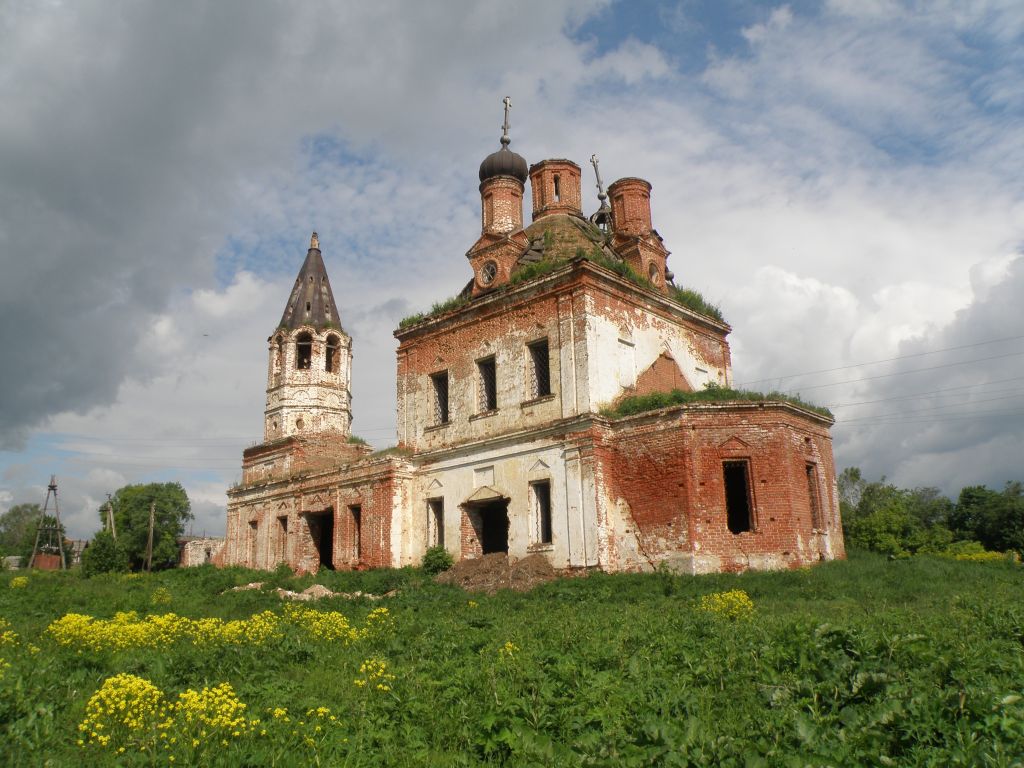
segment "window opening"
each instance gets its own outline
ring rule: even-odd
[[[304,332],[297,337],[296,342],[296,368],[302,370],[307,370],[311,368],[312,356],[312,337],[308,332]]]
[[[354,505],[349,507],[352,524],[352,551],[354,560],[361,562],[363,557],[363,553],[361,531],[361,505]]]
[[[440,425],[447,424],[450,418],[449,407],[449,388],[448,371],[441,371],[430,376],[433,388],[434,406],[434,421],[435,425]]]
[[[479,383],[479,405],[481,413],[497,409],[496,380],[496,365],[494,356],[478,361]]]
[[[428,532],[428,546],[433,547],[444,547],[444,501],[440,498],[427,500],[428,510],[427,520]]]
[[[549,481],[531,483],[535,519],[537,543],[542,544],[551,544],[553,540],[552,531],[551,494]]]
[[[252,567],[256,566],[257,547],[258,521],[250,521],[249,526],[248,557],[247,566]]]
[[[288,519],[286,516],[278,517],[278,536],[277,563],[285,562],[287,558],[287,547]]]
[[[549,348],[547,338],[529,345],[528,349],[530,353],[531,393],[534,398],[551,395],[549,359]]]
[[[553,176],[554,196],[554,201],[559,203],[561,198],[560,191],[560,176],[556,174]]]
[[[331,373],[338,373],[340,368],[340,338],[332,334],[328,336],[326,344],[325,371]]]
[[[824,522],[822,518],[819,489],[817,476],[816,465],[812,463],[807,463],[805,467],[806,473],[811,514],[812,528],[820,530],[824,528]]]
[[[748,460],[728,461],[723,463],[728,529],[735,534],[753,530],[752,502],[751,504]]]

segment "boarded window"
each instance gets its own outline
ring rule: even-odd
[[[448,424],[450,418],[449,407],[449,382],[447,370],[430,375],[433,393],[433,401],[434,425]]]
[[[257,549],[258,525],[258,521],[250,521],[249,526],[247,562],[246,567],[256,567]]]
[[[736,461],[727,461],[723,464],[728,527],[731,532],[735,534],[753,530],[753,509],[751,501],[749,474],[749,464],[746,459]]]
[[[352,534],[351,543],[351,556],[353,560],[361,562],[363,557],[363,552],[361,530],[361,505],[354,505],[349,507]]]
[[[340,338],[333,334],[327,337],[326,344],[325,371],[331,373],[338,373],[340,369]]]
[[[497,410],[496,369],[494,356],[478,361],[479,399],[479,411],[484,412]]]
[[[308,332],[304,332],[296,338],[296,368],[303,370],[308,370],[311,368],[312,356],[312,337]]]
[[[278,534],[276,558],[277,563],[286,562],[287,558],[287,548],[288,520],[287,516],[278,517]]]
[[[437,546],[444,547],[444,504],[443,499],[438,498],[428,500],[427,518],[428,546],[433,547]]]
[[[551,394],[548,339],[543,339],[529,345],[531,382],[531,393],[534,398],[545,396]]]
[[[808,462],[805,466],[811,515],[812,528],[820,530],[825,527],[822,513],[816,465]]]
[[[553,540],[552,523],[551,496],[550,481],[545,481],[531,483],[530,487],[533,503],[533,508],[535,521],[536,541],[540,544],[551,544]]]

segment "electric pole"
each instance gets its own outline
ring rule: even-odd
[[[146,555],[146,571],[151,572],[153,548],[154,525],[155,519],[155,501],[153,501],[150,506],[149,519],[149,525]]]

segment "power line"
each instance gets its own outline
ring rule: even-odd
[[[914,353],[883,359],[858,363],[827,369],[822,369],[778,376],[774,376],[740,383],[735,386],[740,387],[764,382],[779,381],[785,379],[851,369],[869,365],[919,357],[992,344],[1022,339],[1024,335],[1019,335],[939,349],[926,352]]]
[[[949,404],[944,406],[938,406],[930,408],[912,409],[899,412],[877,414],[873,414],[865,416],[843,419],[844,422],[851,423],[888,417],[900,417],[913,414],[936,413],[943,415],[957,413],[954,409],[971,406],[977,403],[995,402],[1005,400],[1016,399],[1016,395],[1011,396],[999,397],[978,400],[968,403]],[[980,414],[989,413],[989,411],[974,411],[971,413]]]
[[[953,414],[930,417],[912,416],[905,419],[891,418],[882,418],[875,420],[860,421],[856,423],[844,422],[837,422],[835,426],[844,426],[857,427],[877,425],[897,425],[922,424],[929,425],[948,421],[977,420],[979,415],[1006,417],[1024,415],[1024,409],[1014,411],[996,411],[957,415]]]
[[[908,394],[891,397],[852,403],[828,404],[824,407],[833,408],[839,408],[848,407],[907,399],[914,399],[923,396],[993,385],[997,384],[1024,380],[1024,376],[957,386],[948,388]]]
[[[857,378],[824,384],[803,387],[787,390],[787,392],[801,392],[846,384],[861,382],[936,370],[994,360],[1020,356],[1024,355],[1024,351],[992,356],[932,366],[910,370]]]

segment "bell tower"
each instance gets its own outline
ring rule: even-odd
[[[343,439],[349,437],[351,422],[351,383],[352,339],[343,331],[319,245],[318,236],[314,231],[307,254],[277,328],[269,339],[269,356],[264,441],[269,442],[283,437],[328,432],[339,433]]]

